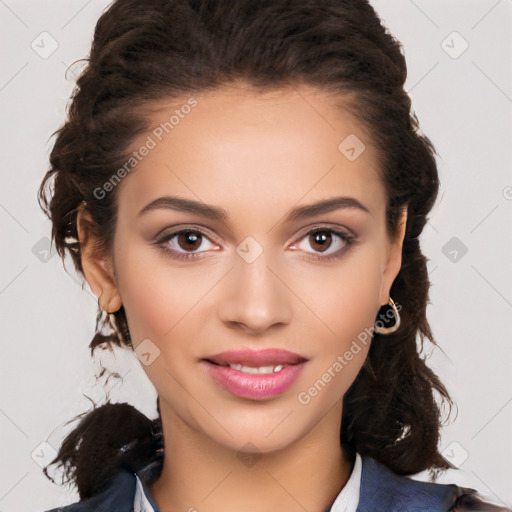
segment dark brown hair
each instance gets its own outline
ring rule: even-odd
[[[348,97],[350,109],[370,135],[380,154],[380,171],[387,195],[386,221],[389,236],[396,234],[399,212],[406,206],[408,214],[400,271],[392,286],[391,297],[401,305],[401,327],[386,338],[375,332],[367,360],[344,398],[341,441],[380,462],[398,474],[409,475],[428,469],[435,475],[439,470],[451,467],[438,451],[442,404],[452,404],[444,386],[425,363],[422,351],[425,338],[435,344],[426,316],[429,286],[426,259],[421,252],[419,238],[437,196],[439,187],[435,151],[429,139],[421,133],[408,95],[404,90],[407,68],[399,42],[389,33],[367,0],[208,0],[115,0],[98,20],[90,55],[75,87],[65,123],[59,128],[50,157],[50,167],[39,190],[39,202],[52,221],[52,237],[63,260],[67,249],[77,270],[83,272],[76,224],[78,211],[84,207],[92,217],[88,227],[100,250],[109,251],[116,224],[117,187],[100,199],[95,193],[130,157],[128,149],[135,136],[148,129],[145,113],[153,100],[182,98],[235,83],[251,85],[255,91],[310,85]],[[122,466],[138,470],[155,460],[155,452],[161,445],[154,438],[162,433],[158,418],[152,421],[127,404],[106,404],[88,413],[67,437],[54,461],[64,466],[68,480],[74,480],[82,499],[96,493]],[[123,307],[114,314],[114,333],[106,336],[99,328],[90,345],[92,353],[96,347],[112,344],[133,349]],[[159,463],[149,480],[159,475]],[[45,186],[53,178],[53,191]]]

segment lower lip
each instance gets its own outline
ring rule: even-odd
[[[202,360],[201,363],[213,378],[217,382],[227,390],[238,397],[254,399],[264,399],[273,397],[285,391],[298,377],[303,368],[305,363],[286,366],[281,371],[269,374],[251,374],[232,369],[228,366],[221,366]]]

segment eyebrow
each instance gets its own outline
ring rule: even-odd
[[[175,196],[164,196],[154,200],[141,209],[138,215],[139,217],[152,210],[161,209],[171,209],[177,211],[194,214],[215,220],[225,222],[229,219],[229,214],[225,209],[200,202]],[[294,208],[286,215],[285,222],[297,221],[327,213],[340,209],[357,209],[372,215],[369,209],[356,199],[351,197],[334,197],[326,199],[307,205]]]

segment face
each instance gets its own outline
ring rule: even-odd
[[[84,272],[94,292],[115,311],[123,303],[135,352],[144,353],[143,367],[159,394],[164,422],[177,431],[191,430],[235,451],[252,442],[262,453],[280,449],[310,434],[323,419],[339,434],[342,397],[359,372],[369,349],[370,333],[381,305],[388,302],[389,290],[401,264],[402,233],[393,241],[387,238],[385,221],[386,195],[378,174],[379,156],[362,126],[347,112],[334,106],[341,100],[313,88],[285,89],[261,94],[247,89],[225,89],[195,95],[193,101],[161,102],[150,118],[151,130],[135,139],[131,149],[149,148],[118,186],[118,214],[112,254],[100,263],[83,253]]]

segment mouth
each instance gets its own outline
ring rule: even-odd
[[[268,349],[264,350],[242,350],[222,352],[204,359],[203,360],[216,365],[225,367],[229,367],[240,372],[252,374],[269,374],[281,371],[288,366],[304,363],[307,359],[297,354],[285,350],[275,349]]]
[[[254,399],[266,399],[280,394],[295,381],[308,359],[288,351],[279,349],[251,350],[244,349],[219,353],[199,360],[212,378],[226,390],[239,397]]]

